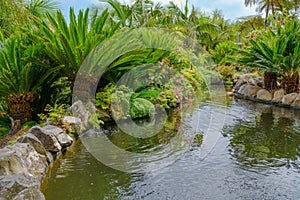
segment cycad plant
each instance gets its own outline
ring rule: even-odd
[[[275,33],[271,31],[269,31],[263,35],[256,40],[250,40],[250,46],[245,50],[240,51],[242,57],[239,57],[239,62],[246,65],[247,67],[258,68],[264,73],[264,85],[267,90],[274,90],[277,86],[277,79],[278,75],[277,74],[280,70],[281,65],[283,60],[283,55],[287,44],[281,44],[285,40],[279,40]]]
[[[100,15],[96,9],[89,19],[89,9],[84,10],[80,10],[76,18],[74,9],[70,7],[70,20],[69,24],[59,9],[54,16],[47,12],[45,20],[35,20],[35,30],[31,34],[33,43],[37,41],[43,43],[44,47],[44,53],[50,58],[52,67],[57,67],[61,68],[61,73],[68,77],[70,81],[74,81],[77,72],[83,61],[93,48],[103,41],[105,39],[111,36],[118,29],[120,22],[115,22],[110,18],[108,9],[103,11]]]
[[[286,50],[284,56],[282,68],[283,76],[281,86],[288,92],[286,93],[296,92],[298,89],[299,82],[300,60],[300,25],[298,21],[291,21],[287,23],[286,23],[284,27],[278,30],[278,34],[284,34],[285,36],[285,40],[287,41],[287,45]]]
[[[37,91],[42,82],[46,79],[49,74],[43,69],[33,65],[29,62],[25,61],[25,49],[23,46],[21,39],[13,36],[5,42],[4,47],[0,51],[0,95],[9,107],[10,109],[10,116],[15,120],[21,120],[21,122],[25,122],[31,120],[32,114],[31,103],[35,100]]]
[[[287,21],[284,26],[279,26],[278,27],[275,33],[273,30],[268,30],[261,36],[256,39],[253,39],[250,41],[251,45],[245,50],[240,51],[241,57],[239,58],[239,62],[247,66],[257,68],[264,72],[265,81],[265,85],[266,89],[271,90],[276,86],[276,74],[282,77],[281,87],[285,89],[286,93],[296,92],[298,87],[299,79],[299,72],[300,42],[300,27],[299,22],[295,21]]]

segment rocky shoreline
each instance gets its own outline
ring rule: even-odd
[[[271,92],[263,88],[263,80],[261,77],[253,78],[249,77],[245,78],[246,77],[240,77],[239,81],[236,84],[234,88],[234,96],[239,99],[244,99],[261,103],[269,104],[282,107],[286,107],[296,109],[300,109],[300,93],[294,93],[286,94],[285,90],[283,89],[278,89]]]
[[[30,199],[45,199],[44,195],[40,190],[41,181],[49,166],[54,162],[56,158],[70,147],[76,139],[70,136],[61,128],[50,123],[44,127],[36,126],[29,129],[24,136],[20,137],[12,146],[7,146],[0,149],[0,200],[9,199],[17,200]],[[281,89],[270,92],[263,88],[263,79],[260,77],[255,78],[247,77],[241,77],[234,87],[234,96],[239,99],[244,99],[252,101],[284,107],[290,107],[296,109],[300,109],[300,93],[285,94],[285,90]],[[65,116],[62,121],[78,133],[90,126],[89,121],[92,115],[96,113],[96,108],[90,104],[85,105],[80,101],[76,101],[69,109],[70,116]]]
[[[12,199],[13,200],[24,200],[22,199],[34,200],[38,199],[41,200],[46,199],[40,189],[41,181],[48,168],[62,152],[66,151],[74,142],[75,138],[70,136],[60,127],[49,124],[43,127],[35,126],[30,129],[11,146],[7,146],[0,149],[0,200]],[[90,108],[85,107],[82,102],[78,101],[73,104],[68,111],[74,116],[64,116],[63,121],[70,127],[78,131],[78,133],[88,127],[88,121],[92,113]]]

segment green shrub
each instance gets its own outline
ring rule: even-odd
[[[104,91],[96,93],[95,104],[96,107],[101,109],[105,111],[110,111],[111,102],[111,98],[113,90],[115,86],[111,83],[110,83],[102,90]]]
[[[22,124],[22,128],[30,128],[36,125],[37,125],[39,124],[35,121],[27,121],[29,122],[24,122],[26,123]]]
[[[10,131],[11,127],[11,122],[9,118],[10,117],[5,116],[7,117],[1,117],[0,120],[0,139],[4,136]]]
[[[227,79],[231,79],[233,76],[235,72],[236,71],[234,66],[230,66],[223,65],[219,66],[218,67],[218,71],[222,77],[222,78]]]
[[[44,109],[45,113],[38,114],[38,116],[41,120],[41,121],[45,123],[48,119],[50,121],[55,125],[60,125],[62,124],[62,120],[65,115],[66,117],[66,110],[69,106],[70,105],[62,104],[61,105],[55,104],[52,108],[52,106],[48,104]]]
[[[130,116],[132,119],[148,117],[153,113],[154,113],[155,109],[154,105],[149,101],[145,99],[141,98],[137,98],[130,102]]]

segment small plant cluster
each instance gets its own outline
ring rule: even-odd
[[[60,105],[56,104],[53,106],[52,106],[49,104],[47,104],[44,110],[44,113],[38,114],[38,116],[42,122],[42,123],[46,123],[48,121],[55,125],[62,125],[62,120],[63,118],[66,114],[66,110],[69,106],[70,105],[62,104]]]
[[[193,102],[195,95],[199,95],[204,88],[205,84],[199,72],[191,67],[187,68],[179,67],[174,67],[175,65],[165,57],[166,63],[163,61],[159,61],[158,65],[151,66],[142,70],[148,72],[141,75],[138,71],[132,75],[137,78],[131,83],[130,88],[124,85],[116,86],[111,83],[104,87],[102,91],[97,93],[95,103],[96,107],[108,112],[113,108],[114,119],[118,120],[130,117],[134,119],[137,118],[148,117],[155,112],[155,106],[159,106],[168,109],[174,108],[181,104]],[[131,89],[135,87],[135,91]]]

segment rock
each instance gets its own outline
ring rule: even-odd
[[[239,93],[245,97],[256,97],[257,93],[261,88],[257,86],[250,85],[246,84],[248,85],[244,85],[239,89],[238,93]]]
[[[0,176],[0,192],[1,196],[0,199],[5,199],[22,200],[26,199],[32,200],[41,199],[41,200],[45,199],[44,195],[39,191],[40,183],[38,178],[27,174],[21,173],[20,174],[16,174],[9,176]]]
[[[102,109],[98,110],[98,112],[100,116],[101,120],[105,121],[103,122],[108,122],[113,121],[113,120],[109,113],[104,111],[105,110],[100,110]]]
[[[292,105],[292,106],[296,107],[300,107],[300,94],[298,94],[295,100]]]
[[[266,89],[262,89],[258,91],[257,94],[257,99],[258,99],[266,101],[271,101],[272,99],[272,94],[268,91]]]
[[[243,94],[247,85],[248,84],[245,84],[241,86],[237,92],[237,93],[242,94]]]
[[[6,176],[21,173],[31,174],[37,176],[39,176],[44,173],[46,168],[48,164],[47,163],[46,157],[42,155],[37,153],[33,147],[30,144],[26,143],[16,143],[12,146],[6,147],[2,149],[0,149],[0,176]]]
[[[263,79],[260,77],[252,78],[251,76],[248,80],[248,83],[251,85],[261,87],[263,86]]]
[[[81,119],[76,117],[68,116],[64,116],[66,117],[63,117],[62,121],[64,125],[70,126],[73,129],[71,130],[76,130],[79,134],[83,129],[83,125]]]
[[[61,151],[61,146],[54,134],[53,134],[49,131],[44,131],[47,130],[38,126],[34,126],[27,132],[31,133],[39,139],[47,151],[53,152],[56,153],[60,151]],[[50,126],[52,125],[48,125],[45,127]]]
[[[45,148],[41,142],[37,137],[30,133],[27,133],[27,134],[18,139],[17,142],[22,143],[26,143],[30,144],[34,148],[36,152],[42,155],[46,156],[48,162],[51,163],[53,161],[53,157]]]
[[[245,81],[243,76],[241,76],[235,85],[234,90],[237,91],[241,88],[242,85],[246,84],[246,81]]]
[[[282,100],[282,104],[287,105],[292,105],[296,98],[298,94],[296,93],[291,93],[286,95],[285,95]]]
[[[85,127],[88,127],[89,115],[89,113],[87,109],[83,104],[82,101],[78,101],[76,102],[69,108],[67,110],[68,113],[72,113],[75,116],[79,118],[80,118],[83,123]]]
[[[70,146],[73,142],[73,138],[69,136],[69,135],[64,132],[64,130],[58,127],[52,125],[48,125],[44,127],[43,126],[42,130],[45,134],[52,135],[54,135],[59,143],[61,147],[66,147]]]
[[[278,103],[282,103],[282,99],[283,99],[285,93],[284,89],[280,89],[280,90],[275,91],[274,96],[272,100],[272,102]]]
[[[226,92],[226,95],[230,97],[233,97],[234,95],[234,93],[232,92]]]
[[[96,113],[97,112],[97,108],[96,108],[94,103],[90,102],[89,101],[86,105],[87,109],[90,113]]]
[[[91,117],[92,116],[98,112],[97,108],[95,106],[92,102],[88,102],[85,106],[82,102],[83,101],[76,101],[67,111],[67,113],[71,113],[76,117],[80,118],[84,126],[84,128],[89,128],[89,120]]]
[[[257,77],[254,79],[257,86],[262,87],[263,87],[264,83],[264,79],[263,78],[259,76],[260,77]]]
[[[17,194],[13,199],[14,200],[45,200],[45,197],[41,191],[37,188],[29,188],[27,189],[26,189]]]

